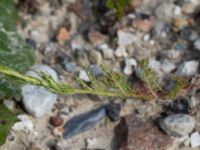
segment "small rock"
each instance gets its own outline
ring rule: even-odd
[[[200,145],[200,134],[197,132],[193,132],[195,133],[192,133],[190,137],[191,143],[191,147],[194,148],[195,147],[199,147]]]
[[[71,62],[64,64],[64,69],[69,72],[74,73],[76,70],[77,72],[78,66],[75,64],[77,63]]]
[[[126,48],[122,46],[120,47],[119,47],[114,51],[116,52],[114,52],[117,57],[127,57],[128,55],[127,51],[126,53]]]
[[[37,42],[38,43],[44,43],[48,41],[49,39],[49,37],[47,33],[46,28],[45,30],[43,26],[42,28],[38,28],[37,30],[35,29],[30,31],[30,38],[31,38]]]
[[[190,27],[185,27],[180,30],[180,35],[182,39],[191,41],[195,41],[198,37],[198,32],[193,29]]]
[[[145,34],[143,37],[143,41],[145,42],[149,42],[150,38],[150,34]]]
[[[90,80],[90,79],[85,70],[81,70],[79,73],[79,78],[86,82],[89,82]]]
[[[61,27],[58,32],[56,38],[58,42],[61,42],[69,40],[70,36],[69,33],[66,28],[62,27]]]
[[[109,45],[106,44],[104,44],[102,45],[98,48],[102,51],[104,59],[112,59],[114,55],[114,50],[107,46]]]
[[[87,139],[86,140],[86,145],[87,149],[94,149],[94,147],[97,142],[98,141],[94,138],[89,138]]]
[[[181,55],[181,51],[180,50],[176,50],[172,49],[170,50],[166,50],[162,51],[162,54],[168,58],[170,60],[174,60],[179,59]]]
[[[188,21],[186,19],[182,18],[174,18],[172,19],[172,23],[176,28],[180,29],[188,25]]]
[[[90,65],[89,68],[90,72],[96,77],[98,77],[102,75],[103,75],[103,73],[101,69],[96,65]]]
[[[181,8],[182,13],[187,14],[185,15],[191,14],[195,12],[195,8],[196,6],[194,4],[190,3],[187,3],[183,4],[183,6]]]
[[[179,16],[182,14],[181,9],[181,7],[176,5],[177,6],[175,6],[173,11],[174,15]]]
[[[91,29],[89,33],[88,34],[88,38],[91,43],[95,46],[98,46],[105,43],[106,41],[106,37],[102,34],[99,32],[92,29],[92,31]]]
[[[154,58],[152,57],[148,59],[148,67],[157,73],[161,75],[161,68],[160,70],[161,66],[161,63]]]
[[[195,48],[199,50],[200,50],[200,39],[197,39],[194,43]]]
[[[102,62],[102,57],[100,52],[95,50],[91,50],[89,53],[89,57],[90,61],[92,64],[96,64],[100,65]]]
[[[197,72],[199,64],[197,61],[187,61],[185,62],[178,68],[177,73],[178,75],[187,76],[195,75]]]
[[[123,74],[129,75],[133,72],[133,68],[136,68],[137,67],[137,63],[135,59],[134,58],[128,59],[128,57],[125,61],[125,67],[123,72],[125,73]]]
[[[189,99],[186,97],[180,97],[175,100],[170,101],[165,107],[165,111],[167,112],[174,113],[178,114],[176,113],[188,114],[191,110],[192,106],[191,105],[191,99]]]
[[[29,133],[33,131],[33,123],[32,122],[27,115],[23,114],[24,115],[18,115],[17,117],[20,121],[21,122],[17,122],[13,125],[12,129],[16,131],[22,131],[26,133]]]
[[[41,117],[45,115],[46,113],[50,112],[52,108],[54,103],[56,102],[57,96],[58,95],[54,94],[42,87],[41,87],[27,84],[22,87],[23,104],[28,112],[36,117]],[[33,70],[40,71],[47,73],[52,76],[52,78],[56,81],[58,80],[57,73],[52,69],[48,66],[44,65],[34,65],[32,68]],[[27,74],[29,76],[40,78],[34,71],[28,71]]]
[[[53,135],[57,136],[62,137],[63,132],[63,128],[57,127],[58,128],[54,128],[53,131]]]
[[[57,127],[62,125],[64,121],[62,117],[60,116],[53,116],[51,117],[50,118],[50,122],[53,126]]]
[[[123,30],[119,30],[117,33],[118,37],[118,45],[121,47],[125,47],[132,44],[136,39],[136,38],[132,33],[121,31]]]
[[[135,115],[129,115],[122,118],[120,122],[115,129],[115,134],[117,141],[116,141],[118,145],[116,146],[123,150],[164,150],[168,149],[171,145],[172,143],[172,139],[168,136],[164,134],[155,126],[151,120],[147,120],[145,121]]]
[[[150,16],[149,17],[148,19],[138,18],[134,20],[133,19],[132,26],[144,32],[148,32],[153,28],[154,24],[154,18]]]
[[[164,73],[169,73],[175,69],[176,67],[176,65],[168,60],[166,58],[161,64],[161,68]]]
[[[15,104],[13,100],[4,100],[3,102],[6,107],[11,111],[14,111],[15,108]]]
[[[195,126],[195,121],[194,117],[190,116],[191,115],[181,114],[173,114],[175,115],[171,115],[167,117],[160,121],[160,125],[161,129],[169,135],[176,136],[185,136],[191,133]]]
[[[54,43],[52,42],[46,42],[48,43],[41,44],[40,49],[40,51],[44,54],[52,51],[57,49]]]
[[[161,21],[166,22],[166,21],[170,21],[175,15],[173,14],[175,6],[173,3],[169,3],[163,2],[164,3],[160,3],[160,4],[155,11],[155,14],[157,18]]]

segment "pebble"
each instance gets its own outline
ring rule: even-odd
[[[99,49],[102,51],[104,59],[113,59],[114,54],[114,50],[110,48],[107,44],[102,44],[104,45],[99,46]]]
[[[125,47],[121,46],[122,47],[118,47],[115,51],[114,54],[118,57],[127,57],[128,55],[128,54]]]
[[[195,12],[195,8],[196,6],[194,4],[190,3],[187,3],[183,4],[183,6],[181,8],[182,13],[187,15],[190,14],[194,13]]]
[[[75,64],[77,63],[71,62],[64,64],[64,69],[69,72],[74,73],[76,70],[77,72],[78,66]]]
[[[103,73],[99,66],[97,65],[90,65],[89,68],[90,72],[96,77],[98,77],[102,75],[103,75]]]
[[[11,111],[14,111],[15,109],[15,102],[12,100],[4,100],[3,102],[6,107]]]
[[[200,39],[197,39],[194,43],[194,45],[197,50],[200,50]]]
[[[177,71],[177,75],[186,76],[191,76],[196,74],[198,69],[199,63],[196,61],[187,61],[185,62],[181,65],[180,66]]]
[[[22,91],[23,103],[25,107],[26,110],[31,114],[36,117],[41,117],[45,115],[46,113],[50,112],[57,99],[57,95],[50,92],[42,87],[35,86],[33,85],[27,84],[22,87]],[[44,65],[35,65],[30,69],[37,71],[41,71],[47,73],[52,76],[52,77],[56,82],[58,79],[57,74],[53,69],[48,66]],[[34,71],[28,71],[27,74],[29,76],[40,78]]]
[[[138,18],[134,20],[133,19],[132,26],[144,32],[148,32],[153,28],[154,24],[154,18],[150,16],[149,15],[149,19]]]
[[[12,127],[13,130],[18,131],[22,131],[26,133],[29,133],[33,131],[33,123],[32,122],[27,115],[23,114],[19,115],[17,117],[20,121],[21,122],[16,122]]]
[[[167,117],[162,120],[161,119],[159,126],[160,124],[161,129],[169,135],[174,136],[185,136],[191,133],[195,126],[195,118],[189,115],[183,114],[173,114],[175,115],[171,115]]]
[[[185,27],[180,30],[180,34],[181,38],[187,40],[191,41],[195,41],[198,37],[198,35],[197,31],[196,31],[193,29],[189,27]]]
[[[148,67],[157,73],[161,75],[162,74],[161,71],[161,63],[154,58],[152,57],[151,56],[148,60]]]
[[[96,138],[89,138],[87,139],[86,140],[86,145],[87,149],[94,149],[95,144],[96,146],[97,140]]]
[[[90,80],[90,79],[85,70],[81,70],[79,73],[79,78],[86,82],[89,82]]]
[[[200,145],[200,134],[197,132],[195,132],[191,134],[190,138],[191,142],[191,146],[192,148],[199,147]]]
[[[64,121],[62,117],[60,116],[53,116],[51,117],[50,118],[50,122],[53,126],[57,127],[62,125]]]
[[[117,33],[118,37],[118,46],[123,47],[125,47],[132,44],[136,39],[136,37],[134,36],[135,35],[129,32],[125,32],[121,30],[120,29]]]
[[[165,56],[170,60],[172,59],[175,60],[179,58],[180,58],[181,54],[181,51],[179,50],[172,49],[170,50],[166,50],[162,51],[162,54]]]
[[[123,71],[125,75],[131,75],[133,71],[134,70],[132,69],[137,67],[137,63],[135,59],[133,58],[129,58],[131,59],[127,58],[125,61],[125,67]]]
[[[166,58],[161,64],[161,66],[160,66],[163,72],[165,73],[169,73],[173,71],[176,67],[176,65],[168,60]]]
[[[98,46],[105,43],[106,41],[106,36],[105,36],[99,32],[92,29],[92,30],[89,31],[88,36],[89,41],[95,46]]]
[[[61,42],[69,40],[70,36],[69,33],[66,28],[62,27],[61,27],[58,32],[56,38],[58,42]]]
[[[173,12],[174,12],[175,5],[171,3],[163,2],[164,3],[160,3],[160,5],[156,8],[155,13],[156,16],[159,20],[164,22],[169,21],[175,16]]]
[[[91,50],[89,53],[89,59],[92,64],[98,64],[98,65],[102,64],[102,57],[100,52],[96,50]]]

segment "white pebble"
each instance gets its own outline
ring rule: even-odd
[[[22,131],[26,133],[29,133],[33,131],[33,124],[31,120],[29,119],[27,115],[23,114],[22,115],[18,115],[17,118],[22,121],[18,122],[17,122],[13,125],[12,129],[16,131]]]
[[[107,46],[109,45],[106,44],[104,44],[102,45],[98,48],[102,51],[104,59],[112,59],[114,54],[114,50]]]
[[[56,101],[57,97],[57,95],[42,87],[35,86],[33,85],[27,84],[22,87],[22,89],[23,103],[27,111],[31,114],[36,117],[41,117],[45,115],[46,113],[50,112],[53,106]],[[34,65],[31,70],[40,71],[47,73],[56,81],[58,80],[57,74],[53,69],[48,66],[44,65]],[[27,74],[29,76],[40,78],[34,71],[28,71]]]
[[[137,67],[137,63],[135,59],[133,58],[129,59],[126,59],[125,62],[124,74],[129,75],[133,72],[133,67],[136,68]]]
[[[200,136],[198,132],[193,132],[195,133],[192,133],[190,138],[191,140],[191,147],[195,148],[193,147],[199,147],[200,145]]]
[[[125,47],[132,44],[136,39],[136,38],[132,33],[121,31],[123,30],[119,30],[117,34],[118,34],[118,45],[124,47]]]
[[[121,46],[122,47],[118,47],[115,51],[116,52],[114,52],[117,57],[127,57],[128,55],[128,54],[125,47]]]
[[[169,73],[175,69],[176,68],[175,64],[166,59],[161,63],[161,69],[162,69],[164,73]]]
[[[197,72],[199,64],[197,61],[186,61],[188,62],[184,62],[179,68],[177,72],[178,75],[188,76],[195,75]]]
[[[98,141],[94,138],[89,138],[87,139],[86,140],[86,145],[87,149],[93,149],[94,147],[97,142]]]
[[[79,73],[79,78],[86,82],[89,82],[90,80],[90,79],[87,74],[85,70],[81,70]]]
[[[3,102],[6,107],[10,110],[13,111],[15,108],[15,104],[13,100],[4,100]]]

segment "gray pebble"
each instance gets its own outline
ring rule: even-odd
[[[183,114],[176,114],[169,116],[164,119],[160,121],[160,125],[161,129],[169,135],[176,136],[185,136],[192,132],[193,128],[194,130],[195,124],[195,118],[189,115]]]

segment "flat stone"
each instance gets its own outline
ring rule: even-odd
[[[41,117],[45,115],[46,113],[50,112],[57,99],[57,95],[52,93],[46,89],[42,87],[35,86],[33,85],[27,84],[22,87],[22,91],[23,103],[25,107],[26,110],[31,114],[36,117]],[[43,71],[41,72],[47,73],[52,76],[52,77],[56,82],[58,79],[57,74],[53,69],[48,66],[44,65],[34,65],[32,68],[32,70],[39,71]],[[34,71],[28,71],[27,74],[29,76],[40,78]]]
[[[195,126],[195,118],[189,115],[183,114],[173,114],[175,115],[171,115],[167,117],[160,121],[160,125],[161,129],[169,135],[176,136],[185,136],[191,133]]]
[[[191,147],[195,148],[193,147],[199,147],[200,145],[200,134],[197,132],[193,132],[195,133],[192,133],[190,137],[191,143]]]
[[[168,60],[166,58],[161,64],[161,68],[163,72],[168,73],[169,73],[175,69],[176,67],[176,65]]]
[[[180,66],[177,71],[177,73],[178,75],[187,76],[195,75],[197,72],[199,64],[197,61],[187,61],[185,62],[181,65]]]
[[[89,53],[89,57],[90,61],[92,64],[96,64],[100,65],[102,62],[102,57],[100,52],[96,50],[91,50]]]
[[[119,143],[120,150],[165,150],[170,147],[172,143],[172,139],[168,136],[164,134],[153,124],[151,120],[147,120],[145,121],[135,115],[132,115],[134,114],[123,117],[122,117],[121,121],[117,126],[115,129],[115,132],[118,145]]]
[[[113,59],[114,54],[114,50],[110,48],[107,44],[104,44],[102,45],[98,48],[102,51],[104,59]]]
[[[120,30],[117,32],[118,36],[118,45],[124,47],[125,47],[132,44],[136,39],[136,38],[133,34],[129,32],[125,32],[121,30]]]

